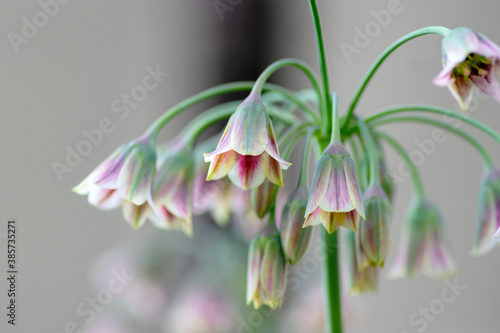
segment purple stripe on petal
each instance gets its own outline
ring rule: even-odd
[[[328,212],[347,212],[353,210],[354,208],[350,198],[344,169],[343,158],[339,156],[334,156],[331,158],[332,164],[332,169],[328,186],[324,197],[320,205],[321,209]]]
[[[258,156],[244,155],[239,155],[238,159],[234,167],[229,171],[228,175],[232,182],[237,186],[243,189],[251,189],[256,187],[263,183],[265,179],[265,171],[264,173],[265,164],[268,163],[269,156],[266,154]]]
[[[331,163],[331,157],[323,155],[319,160],[316,165],[314,173],[307,205],[305,216],[310,214],[319,207],[324,197],[327,190],[331,171],[332,167]]]

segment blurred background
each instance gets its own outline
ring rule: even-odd
[[[318,68],[314,32],[306,0],[200,0],[20,1],[7,0],[0,2],[0,144],[0,233],[5,233],[7,218],[18,219],[18,321],[15,327],[8,325],[2,309],[0,332],[68,332],[117,333],[156,332],[322,332],[319,267],[306,266],[299,281],[289,288],[281,311],[255,311],[245,305],[247,240],[256,225],[219,230],[206,215],[194,221],[195,238],[154,228],[149,223],[137,232],[124,222],[120,211],[102,212],[88,205],[85,199],[70,190],[118,146],[141,134],[165,110],[187,97],[213,85],[234,80],[254,80],[270,62],[285,57],[299,58]],[[347,332],[460,332],[498,332],[500,248],[485,256],[475,258],[470,255],[476,233],[477,195],[483,168],[476,152],[457,138],[449,135],[419,166],[430,196],[442,209],[449,230],[459,272],[457,283],[466,287],[453,302],[425,321],[427,325],[412,326],[411,318],[422,318],[421,309],[435,305],[447,285],[443,282],[420,277],[412,281],[390,280],[383,271],[378,293],[344,298]],[[320,0],[332,88],[339,92],[341,112],[345,109],[358,83],[377,55],[394,40],[417,28],[437,24],[453,28],[465,25],[500,43],[499,1],[442,1]],[[394,53],[376,75],[359,104],[360,115],[398,104],[425,103],[455,109],[455,103],[448,91],[430,83],[441,67],[440,37],[432,36],[417,38]],[[100,142],[63,172],[53,171],[85,138],[85,132],[98,128],[104,118],[112,124]],[[392,249],[386,265],[392,265],[399,243],[399,235],[410,193],[410,180],[398,184],[394,208]],[[418,125],[386,125],[387,131],[402,141],[409,152],[420,149],[417,143],[431,137],[431,127]],[[477,98],[469,114],[500,131],[500,106],[491,100]],[[308,88],[307,81],[294,69],[280,71],[270,80],[296,90]],[[210,100],[168,124],[163,138],[171,137],[198,112],[222,100]],[[130,102],[130,96],[150,72],[157,72],[157,85],[145,95]],[[0,259],[0,308],[6,308],[5,258]],[[120,292],[109,294],[109,284],[119,274],[123,281]],[[500,151],[496,142],[473,130],[495,152]],[[389,151],[389,166],[395,171],[402,162]],[[380,11],[397,8],[385,21],[377,21]],[[294,183],[296,170],[292,167],[285,180]],[[360,41],[359,33],[371,28],[369,37]],[[342,45],[354,46],[356,51],[347,55]],[[246,212],[234,212],[237,218]]]

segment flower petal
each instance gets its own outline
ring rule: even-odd
[[[455,76],[451,82],[448,87],[452,95],[459,104],[463,110],[467,110],[472,100],[473,96],[473,89],[474,85],[470,78],[466,77],[459,76]]]
[[[268,129],[269,133],[269,140],[270,138],[269,144],[266,149],[266,151],[272,158],[278,162],[282,169],[287,170],[292,164],[286,161],[279,156],[279,153],[277,143],[272,125],[272,123],[269,119],[269,125]]]
[[[254,156],[262,154],[267,147],[269,140],[267,126],[268,117],[265,109],[261,102],[255,101],[247,98],[237,109],[233,116],[234,117],[232,131],[230,135],[231,147],[233,150],[242,155],[252,155]]]
[[[123,208],[123,215],[126,221],[135,229],[139,229],[145,222],[147,217],[150,210],[149,204],[145,203],[141,205],[137,205],[127,200],[123,200],[122,206]]]
[[[330,156],[322,155],[316,165],[314,173],[305,216],[305,217],[309,215],[319,207],[326,193],[329,184],[330,178],[330,174],[332,171],[332,160]]]
[[[330,178],[326,192],[320,205],[321,209],[327,212],[348,212],[354,209],[354,206],[351,201],[347,185],[346,175],[344,169],[343,157],[337,155],[331,156],[332,165],[332,169],[330,173]]]
[[[268,154],[263,154],[259,156],[243,155],[239,155],[236,163],[234,167],[229,171],[228,175],[232,182],[237,186],[243,189],[250,189],[255,188],[263,183],[266,177],[265,174],[265,168],[268,167],[269,160],[270,158]]]
[[[91,191],[89,192],[88,199],[89,204],[101,209],[105,210],[109,210],[114,209],[118,207],[122,204],[123,199],[116,190],[103,189],[93,184]]]
[[[366,218],[365,215],[364,207],[359,184],[356,167],[354,162],[351,157],[344,157],[344,167],[349,195],[349,196],[354,208],[355,208],[360,216],[364,219]]]
[[[211,161],[206,180],[216,180],[222,178],[227,175],[230,171],[235,165],[238,160],[239,156],[237,153],[232,150],[226,152],[219,155],[214,156],[212,161]]]

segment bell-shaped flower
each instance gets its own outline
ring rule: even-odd
[[[231,117],[215,151],[205,154],[205,161],[210,163],[207,180],[219,179],[227,175],[235,185],[244,189],[252,189],[263,183],[266,178],[273,183],[278,185],[283,186],[281,169],[287,169],[291,164],[282,159],[279,155],[277,143],[271,121],[259,96],[250,94],[242,103]]]
[[[448,87],[454,97],[463,109],[466,110],[470,104],[473,96],[473,87],[477,86],[481,91],[500,103],[500,88],[498,77],[500,74],[500,47],[485,36],[465,27],[461,27],[453,30],[444,37],[442,42],[443,62],[444,65],[442,71],[434,78],[433,83],[439,86]]]
[[[330,234],[341,226],[356,232],[360,216],[365,218],[365,216],[355,164],[346,148],[341,144],[335,144],[331,143],[325,150],[316,165],[305,215],[304,227],[322,224]]]
[[[247,283],[247,304],[253,303],[255,308],[259,308],[263,304],[267,305],[273,309],[281,306],[282,299],[286,288],[286,264],[282,252],[279,236],[262,237],[262,236],[253,239],[250,245],[248,260]]]
[[[360,266],[357,248],[356,239],[357,235],[352,231],[348,230],[344,230],[341,244],[342,248],[342,252],[344,255],[346,266],[347,282],[349,287],[349,291],[353,294],[358,294],[376,291],[378,287],[378,278],[379,272],[377,267],[368,266],[360,270]]]
[[[99,197],[106,196],[105,191],[97,192],[96,187],[109,190],[116,190],[113,195],[119,194],[124,199],[130,201],[136,205],[141,205],[146,201],[151,189],[151,184],[154,177],[155,171],[156,156],[154,147],[151,144],[151,139],[147,134],[137,139],[119,147],[88,176],[78,185],[72,190],[79,194]]]
[[[306,190],[299,187],[298,189],[293,192],[287,200],[283,210],[280,226],[280,232],[282,243],[283,251],[287,262],[294,265],[304,256],[309,246],[312,236],[312,228],[302,228],[304,220],[304,215],[306,210],[308,194]]]
[[[191,187],[193,175],[193,159],[188,149],[174,148],[166,153],[159,160],[158,169],[152,189],[150,198],[148,200],[154,214],[150,214],[150,220],[156,226],[163,229],[171,229],[183,231],[188,236],[192,236],[192,216],[190,187]]]
[[[381,187],[376,185],[368,187],[363,197],[366,219],[359,227],[359,248],[358,252],[362,251],[367,259],[367,262],[360,262],[360,269],[364,269],[368,264],[373,267],[377,265],[383,267],[386,258],[388,254],[390,242],[390,228],[391,206],[387,196]]]
[[[489,252],[498,244],[500,244],[500,239],[496,238],[495,234],[500,228],[500,169],[494,169],[485,174],[481,183],[479,201],[479,215],[477,235],[473,254],[478,255],[483,255]]]
[[[448,239],[445,226],[438,208],[432,203],[426,200],[419,200],[410,210],[403,228],[403,232],[399,252],[391,271],[391,276],[395,278],[412,278],[419,274],[423,274],[433,278],[443,278],[455,273],[455,265]]]

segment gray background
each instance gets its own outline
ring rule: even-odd
[[[84,199],[69,191],[116,147],[138,135],[166,109],[186,97],[215,83],[218,46],[221,42],[219,31],[221,23],[210,1],[180,0],[162,1],[144,0],[82,1],[74,0],[60,7],[60,11],[16,54],[7,39],[8,32],[20,33],[23,16],[31,18],[40,8],[35,1],[5,1],[0,2],[0,157],[0,220],[16,217],[19,224],[19,327],[7,327],[2,309],[0,327],[1,332],[61,332],[67,322],[76,318],[74,307],[94,293],[89,284],[89,269],[100,253],[118,244],[129,243],[158,231],[149,226],[136,233],[123,222],[120,211],[102,212],[89,206]],[[436,152],[427,157],[420,169],[430,196],[440,205],[448,224],[460,273],[458,279],[468,289],[428,326],[426,332],[497,332],[500,291],[498,286],[500,249],[484,257],[474,258],[469,255],[474,240],[477,209],[476,200],[482,169],[478,155],[459,139],[451,137],[436,147]],[[376,56],[391,42],[414,29],[429,25],[468,26],[500,42],[498,19],[499,2],[493,1],[401,1],[402,10],[348,63],[339,48],[341,42],[353,44],[356,26],[362,29],[373,19],[369,11],[387,9],[387,1],[323,1],[319,2],[322,12],[332,85],[339,93],[341,108],[345,108],[363,74]],[[451,108],[456,105],[447,90],[433,86],[430,82],[440,69],[440,38],[433,36],[416,39],[396,52],[378,73],[361,101],[359,111],[364,115],[381,108],[403,103],[432,103]],[[384,276],[379,293],[358,298],[352,302],[358,310],[348,332],[416,332],[408,323],[409,316],[438,297],[445,286],[443,282],[420,277],[413,282],[391,281]],[[270,58],[295,57],[307,61],[317,68],[315,42],[307,0],[272,1],[274,24],[268,47]],[[95,128],[102,118],[110,118],[116,127],[88,156],[59,182],[52,169],[51,162],[64,160],[67,145],[74,147],[83,139],[82,130]],[[157,66],[171,75],[122,121],[111,111],[111,102],[141,83],[147,66]],[[415,141],[430,137],[431,128],[418,125],[391,126],[387,129],[403,142],[410,151],[417,149]],[[393,246],[388,264],[392,264],[397,248],[397,239],[410,193],[410,181],[399,186],[395,205]],[[500,131],[500,105],[486,99],[471,115]],[[276,76],[291,88],[306,88],[306,82],[293,71]],[[498,145],[480,134],[494,153],[499,150]],[[390,165],[397,168],[401,161],[391,154]],[[1,283],[0,304],[4,309],[5,289]],[[183,119],[177,119],[169,128],[178,128]]]

